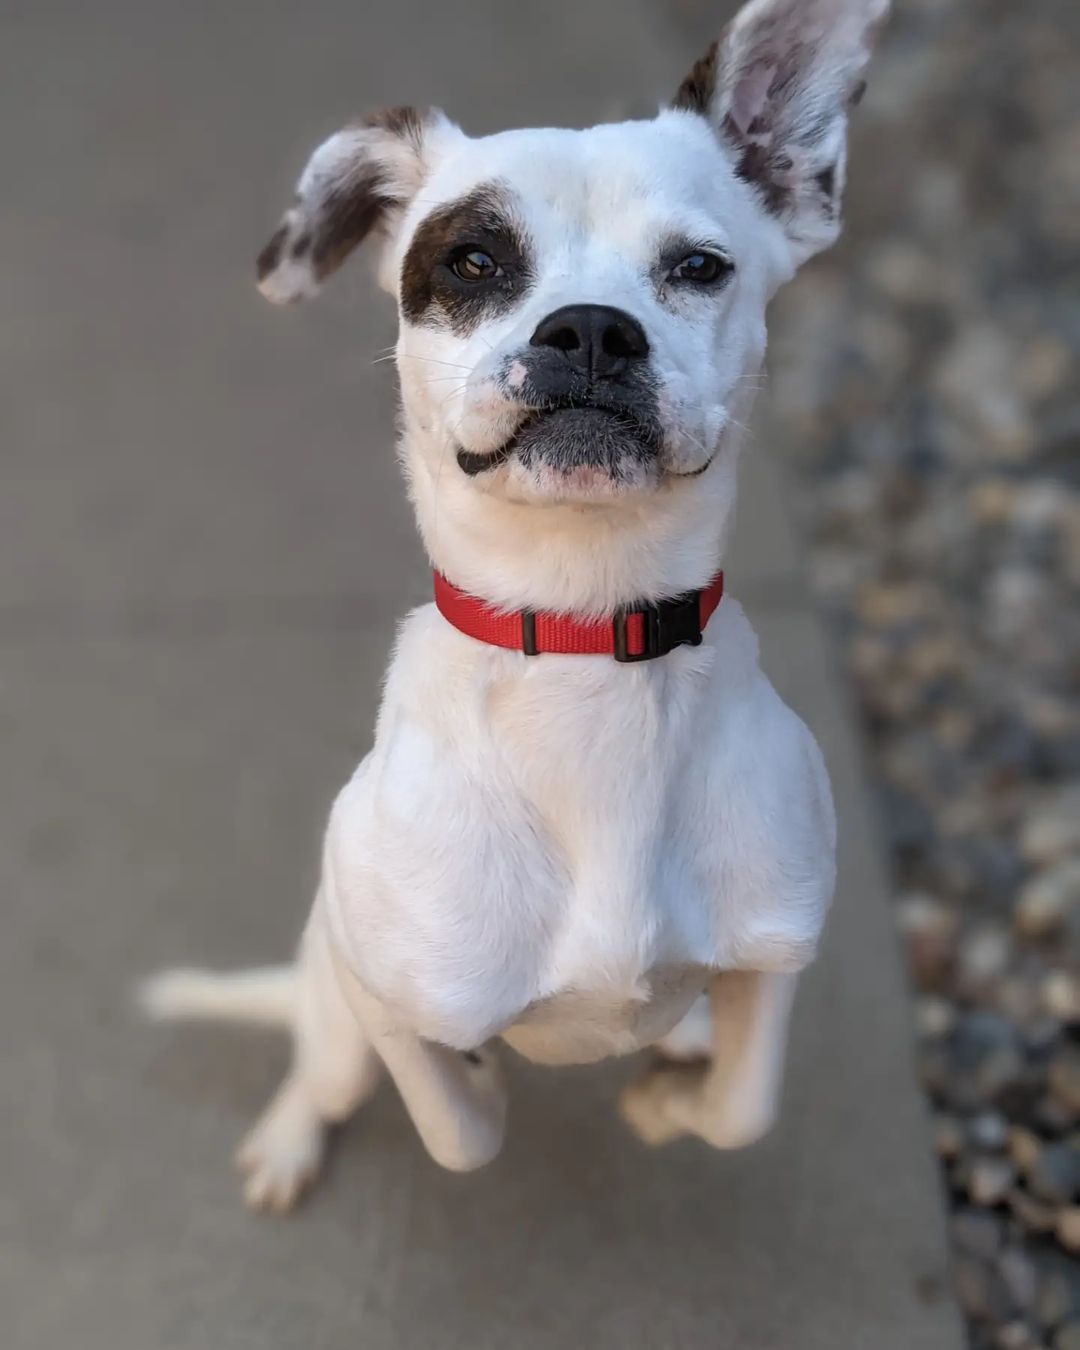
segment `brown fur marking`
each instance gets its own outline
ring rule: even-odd
[[[279,265],[283,245],[288,232],[288,226],[281,224],[260,252],[257,258],[257,278],[260,283]]]
[[[339,267],[346,257],[379,223],[386,211],[398,204],[398,199],[388,191],[381,173],[370,166],[365,166],[360,172],[328,193],[321,207],[314,231],[312,250],[312,264],[316,279],[321,280]]]
[[[447,321],[456,333],[469,333],[484,316],[504,311],[527,292],[533,278],[528,241],[515,223],[506,192],[497,184],[486,184],[458,200],[437,208],[418,225],[403,263],[400,296],[403,316],[412,324]],[[470,284],[455,278],[448,264],[456,249],[474,247],[490,253],[503,270],[502,276],[483,283]]]
[[[703,56],[696,62],[680,86],[672,102],[674,108],[705,115],[709,113],[716,88],[719,52],[719,41],[714,41]]]
[[[362,120],[364,126],[383,130],[390,134],[407,139],[418,147],[422,141],[428,114],[410,106],[396,106],[375,110]]]

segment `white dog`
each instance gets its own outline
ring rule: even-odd
[[[387,1067],[428,1150],[446,1168],[474,1169],[501,1147],[505,1104],[492,1039],[544,1063],[585,1062],[655,1044],[663,1058],[623,1095],[623,1115],[649,1143],[692,1132],[719,1148],[747,1145],[773,1121],[796,976],[812,959],[834,885],[834,827],[827,776],[815,741],[761,673],[754,632],[719,576],[735,497],[738,444],[764,354],[766,304],[800,264],[838,237],[847,117],[886,0],[751,0],[656,119],[580,130],[523,130],[472,140],[442,115],[394,109],[338,132],[317,149],[300,179],[296,201],[259,259],[260,290],[277,303],[309,297],[366,236],[378,240],[382,280],[400,304],[401,459],[436,582],[436,600],[406,617],[389,670],[373,748],[335,804],[326,836],[322,878],[295,967],[228,976],[173,971],[149,982],[145,1001],[158,1016],[229,1017],[288,1025],[296,1046],[288,1078],[238,1155],[251,1205],[285,1210],[318,1170],[327,1125],[353,1112]]]

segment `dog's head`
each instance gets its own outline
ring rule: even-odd
[[[770,296],[801,262],[837,238],[844,175],[847,114],[859,93],[870,37],[889,0],[750,0],[657,118],[575,131],[525,129],[472,140],[440,114],[394,109],[342,130],[317,149],[299,182],[297,200],[259,259],[260,288],[278,303],[310,296],[367,235],[382,238],[382,281],[398,297],[401,329],[397,351],[406,424],[405,463],[421,513],[438,488],[459,502],[606,508],[640,514],[654,500],[662,516],[690,494],[730,495],[736,429],[746,414],[765,347],[765,311]]]

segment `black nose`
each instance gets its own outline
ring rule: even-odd
[[[622,374],[633,362],[641,360],[648,355],[649,347],[645,333],[639,323],[627,313],[616,308],[594,304],[567,305],[547,316],[537,327],[530,341],[532,346],[544,346],[561,351],[572,366],[591,378],[611,377]]]

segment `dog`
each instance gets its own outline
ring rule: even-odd
[[[404,619],[389,668],[372,748],[331,809],[317,894],[295,965],[236,974],[166,971],[143,988],[144,1005],[157,1017],[228,1018],[288,1027],[295,1047],[286,1080],[237,1155],[250,1205],[283,1212],[318,1173],[328,1127],[354,1112],[388,1070],[430,1155],[446,1169],[473,1170],[500,1150],[506,1102],[494,1042],[544,1064],[583,1063],[655,1046],[658,1058],[620,1097],[623,1118],[649,1144],[693,1134],[719,1149],[750,1145],[774,1122],[796,977],[813,959],[834,886],[835,820],[826,770],[814,738],[761,673],[754,630],[721,579],[742,433],[763,364],[768,300],[803,262],[838,238],[848,119],[887,0],[749,0],[656,118],[575,130],[515,130],[473,140],[441,113],[391,108],[336,133],[313,152],[291,207],[257,261],[260,291],[277,304],[311,298],[365,238],[378,248],[380,280],[399,304],[400,461],[436,582],[436,600]]]

